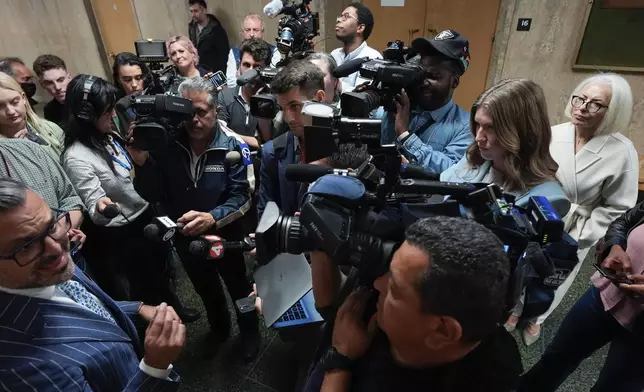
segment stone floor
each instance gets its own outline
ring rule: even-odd
[[[176,364],[176,369],[184,379],[182,391],[194,391],[233,392],[240,391],[249,392],[288,391],[285,380],[290,371],[288,363],[292,355],[290,344],[282,342],[275,332],[267,329],[262,325],[261,331],[263,338],[260,354],[255,361],[249,364],[242,363],[236,356],[238,330],[234,331],[233,337],[221,349],[216,358],[211,361],[204,361],[199,357],[200,339],[207,330],[207,323],[204,318],[188,326],[188,344],[182,357]],[[576,300],[589,286],[589,278],[594,271],[590,262],[586,260],[582,270],[561,306],[555,311],[546,323],[541,339],[530,348],[526,348],[521,341],[519,333],[514,333],[521,351],[525,368],[529,369],[539,358],[568,310]],[[558,391],[568,392],[588,391],[595,381],[606,354],[606,347],[585,361]],[[188,278],[180,270],[180,294],[188,306],[202,308],[199,298],[194,292]]]

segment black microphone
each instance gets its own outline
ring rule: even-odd
[[[225,251],[235,250],[244,251],[249,251],[255,248],[255,239],[248,237],[241,241],[227,241],[215,235],[202,235],[199,239],[192,241],[189,245],[188,250],[191,254],[209,259],[219,259],[224,257]]]
[[[357,72],[361,69],[362,64],[371,60],[368,58],[357,58],[345,62],[337,67],[332,73],[334,77],[338,78],[345,77]]]
[[[185,226],[185,224],[180,222],[174,222],[166,216],[160,217],[155,217],[153,222],[145,226],[143,231],[146,238],[151,239],[157,241],[161,241],[166,242],[173,238],[177,231],[181,231]]]
[[[259,76],[259,70],[255,69],[246,72],[237,77],[237,85],[242,87],[246,85],[249,82]]]
[[[401,177],[404,178],[421,179],[425,180],[436,181],[440,180],[440,174],[429,170],[425,169],[421,166],[410,164],[403,164],[401,171]]]
[[[103,210],[102,215],[108,219],[113,219],[118,216],[121,212],[121,210],[117,204],[116,203],[112,203],[105,206]]]
[[[310,164],[289,164],[286,169],[285,174],[287,180],[297,182],[310,183],[325,175],[332,174],[353,177],[358,177],[358,173],[342,169],[334,169],[323,166]]]

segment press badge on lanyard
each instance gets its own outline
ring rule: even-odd
[[[113,141],[114,146],[119,150],[120,154],[125,158],[125,162],[120,159],[114,155],[111,155],[113,162],[117,164],[123,168],[127,171],[130,178],[133,179],[134,175],[133,165],[128,155],[118,141],[114,140]]]

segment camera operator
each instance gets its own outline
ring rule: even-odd
[[[549,123],[544,93],[539,85],[526,79],[507,79],[483,92],[472,106],[470,124],[471,134],[476,140],[468,147],[466,155],[461,161],[441,174],[440,181],[478,183],[494,183],[504,188],[505,192],[516,196],[515,205],[525,208],[531,196],[545,196],[560,217],[565,216],[571,205],[555,176],[558,166],[550,154],[551,129]]]
[[[354,2],[349,6],[345,8],[341,14],[337,17],[335,29],[337,39],[342,42],[342,47],[332,51],[331,56],[335,59],[338,66],[347,61],[359,58],[382,59],[381,53],[374,49],[368,46],[366,41],[372,32],[374,25],[374,17],[370,10],[364,5],[358,2]],[[346,77],[341,78],[343,92],[350,92],[357,86],[369,80],[360,78],[358,71]]]
[[[126,293],[127,297],[122,299],[141,298],[150,303],[157,304],[163,301],[172,305],[185,323],[195,321],[200,316],[196,310],[184,308],[171,286],[171,269],[168,265],[168,249],[145,237],[143,228],[154,218],[153,208],[135,191],[133,181],[134,169],[130,155],[111,128],[113,108],[116,102],[116,88],[101,78],[87,75],[79,75],[69,82],[66,99],[71,115],[66,133],[64,153],[62,159],[63,167],[88,210],[89,215],[97,228],[96,234],[102,241],[96,244],[102,254],[106,255],[105,272],[98,277],[112,284],[123,285],[122,278],[127,279],[127,287],[115,287],[121,292]],[[104,215],[107,206],[116,204],[119,214],[110,219]]]
[[[299,204],[298,198],[299,188],[298,184],[287,180],[285,176],[286,167],[290,164],[302,163],[302,152],[301,147],[304,130],[304,120],[301,110],[305,101],[327,102],[329,98],[325,96],[324,74],[317,66],[306,60],[298,60],[292,62],[282,69],[272,81],[271,86],[273,93],[277,95],[277,100],[283,111],[283,116],[289,127],[287,132],[268,142],[263,147],[260,174],[260,186],[258,208],[258,214],[260,218],[268,201],[274,201],[285,214],[292,215],[298,210]]]
[[[244,41],[252,38],[263,39],[265,31],[263,19],[259,14],[251,13],[245,16],[242,23],[242,29],[241,34]],[[237,73],[240,67],[242,58],[241,47],[234,47],[230,49],[228,56],[226,72],[227,83],[228,87],[235,89],[237,86]],[[266,66],[276,66],[281,59],[281,55],[276,46],[272,45],[269,45],[272,55],[269,62],[266,62]]]
[[[403,155],[412,163],[423,166],[426,170],[441,173],[461,159],[472,139],[468,131],[469,123],[469,113],[453,102],[453,94],[469,64],[469,44],[467,38],[452,30],[445,30],[432,39],[419,38],[414,40],[411,45],[414,52],[420,54],[420,64],[425,74],[424,81],[418,90],[403,91],[396,96],[396,113],[385,113],[382,123],[382,144],[395,143],[400,144]]]
[[[215,355],[220,344],[226,340],[230,333],[231,323],[225,295],[219,277],[223,279],[233,301],[247,296],[253,290],[246,277],[244,257],[241,253],[232,252],[217,260],[208,260],[188,252],[190,242],[200,235],[214,233],[228,240],[240,240],[245,234],[241,218],[249,211],[251,203],[248,168],[242,164],[233,166],[226,161],[225,156],[230,150],[240,150],[240,144],[237,139],[226,134],[217,120],[217,90],[211,82],[202,78],[192,78],[184,81],[179,87],[179,92],[183,98],[191,99],[195,115],[179,132],[176,141],[172,141],[164,151],[153,153],[151,157],[142,156],[135,160],[137,166],[137,187],[149,201],[156,200],[162,201],[171,219],[185,224],[181,235],[175,237],[175,247],[196,290],[203,300],[211,330],[203,344],[204,356],[211,358]],[[245,359],[253,359],[259,348],[258,318],[252,313],[243,315],[238,312],[237,320],[240,327],[243,347],[242,353]]]
[[[218,118],[226,122],[229,128],[240,135],[253,138],[261,135],[258,131],[258,121],[250,112],[250,98],[254,95],[263,87],[263,83],[257,78],[247,83],[244,87],[239,86],[223,89],[219,94],[219,111]],[[239,49],[241,58],[237,76],[257,68],[264,68],[269,64],[271,56],[271,48],[264,40],[257,38],[251,38],[242,42]],[[254,146],[258,147],[256,140]]]
[[[514,390],[521,372],[521,359],[514,339],[501,327],[507,306],[506,301],[510,272],[510,263],[498,238],[488,229],[473,221],[443,216],[420,219],[407,229],[406,240],[394,255],[388,273],[375,280],[374,286],[379,293],[377,312],[365,323],[365,304],[374,293],[364,287],[350,295],[336,314],[331,345],[316,363],[304,391],[439,391],[460,392],[480,390],[500,392]],[[332,303],[335,293],[328,277],[340,271],[324,253],[312,252],[313,284],[316,306]]]
[[[166,41],[166,49],[171,61],[176,68],[177,74],[172,79],[170,85],[166,87],[165,95],[179,96],[178,87],[183,81],[190,78],[200,78],[207,74],[208,70],[199,65],[200,58],[196,48],[189,38],[182,36],[174,36]]]
[[[119,107],[129,108],[129,96],[133,94],[139,94],[143,92],[145,79],[151,74],[146,64],[134,54],[127,52],[121,52],[115,57],[112,69],[113,83],[118,89],[118,95],[119,101],[116,106],[116,115],[114,118],[114,124],[123,138],[127,136],[131,122],[136,119],[136,115],[133,110],[118,110]]]

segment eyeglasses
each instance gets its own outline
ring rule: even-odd
[[[357,21],[359,20],[354,16],[348,13],[343,13],[336,18],[341,21],[345,21],[348,19],[354,19]]]
[[[586,109],[589,113],[597,113],[600,109],[608,107],[599,103],[595,101],[587,101],[583,98],[578,96],[572,96],[571,103],[573,107],[580,109],[585,105]]]
[[[48,228],[36,237],[30,240],[15,251],[10,255],[4,256],[0,256],[0,259],[13,260],[21,267],[25,267],[40,257],[45,252],[45,238],[49,237],[56,241],[58,241],[65,237],[71,228],[71,220],[69,212],[60,210],[52,209],[52,221]]]

